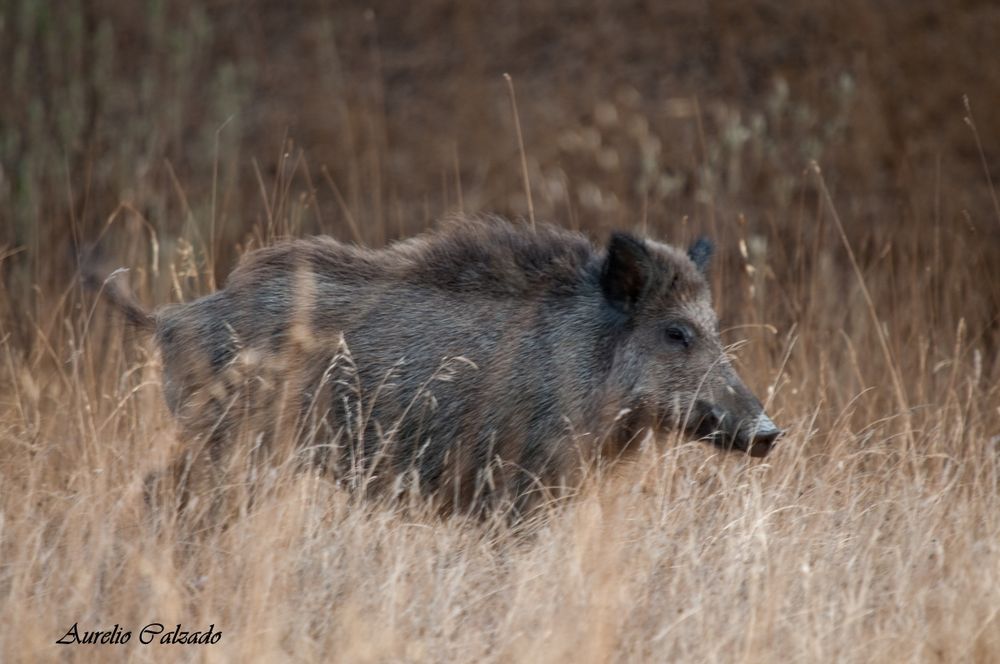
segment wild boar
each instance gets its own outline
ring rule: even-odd
[[[102,290],[135,325],[152,331],[162,356],[165,400],[188,438],[200,440],[214,460],[235,445],[273,446],[275,440],[291,440],[315,463],[348,481],[384,488],[407,476],[448,509],[466,509],[507,503],[519,512],[577,482],[584,469],[601,460],[615,460],[634,448],[645,433],[675,430],[754,457],[765,456],[781,433],[735,372],[723,348],[705,274],[713,248],[707,240],[696,241],[687,251],[619,231],[599,250],[582,235],[546,225],[533,229],[496,219],[460,219],[439,230],[377,250],[344,244],[324,236],[286,241],[246,254],[222,290],[186,304],[171,305],[147,314],[115,280],[104,281]]]

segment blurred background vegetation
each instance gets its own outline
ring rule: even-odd
[[[1000,176],[1000,68],[991,65],[1000,23],[1000,6],[990,1],[889,0],[879,3],[751,0],[744,2],[370,2],[167,0],[3,0],[0,19],[0,272],[7,293],[6,332],[27,355],[59,331],[45,325],[77,300],[75,272],[80,252],[97,243],[113,267],[134,260],[132,282],[148,302],[187,298],[223,281],[240,251],[278,235],[322,232],[375,245],[418,232],[456,210],[524,217],[529,213],[505,72],[514,78],[535,216],[602,237],[612,228],[637,227],[675,243],[709,232],[723,253],[716,277],[722,311],[787,330],[810,329],[817,344],[832,343],[846,331],[862,348],[874,339],[859,286],[810,164],[817,161],[891,337],[893,348],[927,347],[898,361],[923,371],[933,364],[936,347],[952,352],[959,319],[985,378],[996,374],[1000,321],[1000,215],[987,172]],[[976,114],[973,128],[963,94]]]

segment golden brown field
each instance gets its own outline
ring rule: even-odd
[[[446,3],[232,3],[221,0],[47,3],[11,0],[0,5],[0,602],[0,661],[513,661],[1000,661],[1000,211],[993,179],[1000,177],[1000,69],[992,64],[1000,12],[986,2],[788,3]],[[184,513],[144,502],[143,481],[181,445],[162,399],[154,348],[81,288],[77,259],[94,245],[109,265],[130,267],[129,282],[146,305],[188,300],[220,284],[241,252],[281,236],[320,233],[377,246],[418,232],[455,211],[538,217],[604,239],[613,228],[635,228],[678,245],[707,232],[720,248],[712,279],[725,340],[738,346],[741,374],[788,433],[764,462],[722,453],[707,445],[669,437],[587,483],[578,496],[515,533],[504,519],[441,518],[424,507],[355,500],[325,477],[278,467],[233,470],[218,488],[230,498],[225,518],[205,518],[205,503]],[[223,634],[213,645],[139,644],[139,631],[150,622]],[[131,630],[124,645],[56,645],[76,622],[81,630]],[[504,73],[511,74],[524,147],[521,151]]]

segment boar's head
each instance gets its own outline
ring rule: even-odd
[[[681,429],[695,437],[710,441],[722,448],[743,451],[754,457],[764,457],[782,433],[765,413],[761,403],[738,377],[721,344],[717,318],[712,306],[706,272],[712,253],[711,243],[704,238],[695,242],[686,253],[669,246],[618,232],[611,237],[600,271],[601,291],[617,330],[612,379],[626,406],[640,420],[660,430]]]

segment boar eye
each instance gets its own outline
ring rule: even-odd
[[[693,338],[693,333],[688,326],[681,324],[672,324],[666,328],[665,333],[667,340],[672,343],[685,347],[689,347]]]

